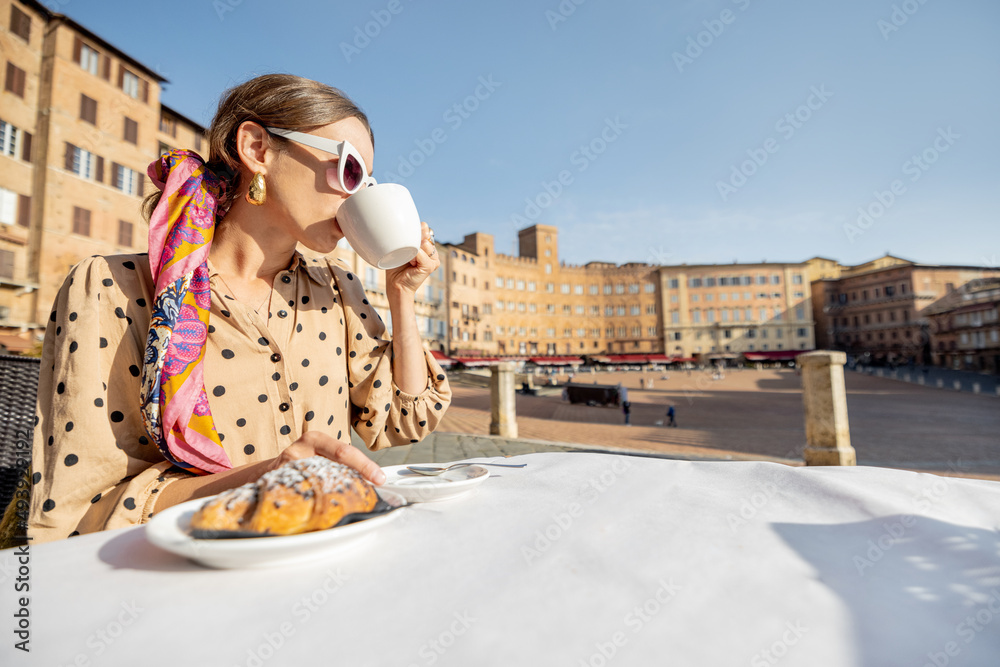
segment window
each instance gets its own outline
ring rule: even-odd
[[[496,287],[501,288],[505,287],[504,286],[504,280],[502,277],[498,276],[495,279],[495,283]]]
[[[688,282],[688,286],[692,288],[701,287],[703,281],[699,278],[691,278]]]
[[[645,293],[655,293],[656,289],[656,284],[654,283],[645,283],[644,285],[644,289]]]
[[[654,304],[650,304],[646,306],[646,314],[649,315],[655,315],[657,311],[656,309],[656,305]]]
[[[565,283],[560,285],[560,292],[565,295],[567,295],[571,293],[571,288],[570,284],[565,284]]]
[[[611,295],[613,292],[613,286],[610,284],[605,284],[603,288],[603,291],[604,295]]]
[[[21,134],[18,128],[4,121],[0,121],[0,154],[11,156],[16,156],[19,136]]]
[[[721,321],[726,322],[730,321],[729,320],[730,313],[729,309],[722,309],[721,312]]]
[[[132,195],[141,194],[139,190],[140,174],[131,169],[112,162],[112,180],[111,185],[124,193]]]
[[[610,338],[614,337],[614,327],[606,327],[605,332],[605,337]]]
[[[134,99],[138,99],[140,95],[140,78],[123,67],[120,67],[120,87],[125,93]]]
[[[630,283],[628,286],[628,290],[629,294],[638,294],[640,291],[640,285],[637,283]]]
[[[716,278],[714,277],[706,277],[704,280],[704,286],[707,287],[712,287],[716,286]]]
[[[759,320],[763,322],[767,320],[766,309],[767,308],[762,307],[760,308],[759,309]]]
[[[489,303],[484,303],[483,306],[483,314],[486,315],[492,315],[493,304]]]
[[[574,294],[579,295],[583,295],[584,293],[584,289],[583,285],[574,285]]]
[[[793,298],[798,299],[803,299],[804,297],[804,293],[802,292],[794,292],[793,294]]]
[[[138,127],[137,122],[127,117],[124,120],[124,140],[137,145],[137,142]]]
[[[635,316],[640,315],[640,306],[638,305],[631,305],[630,308],[630,315]]]
[[[83,69],[96,76],[98,73],[100,55],[96,50],[80,41],[79,46],[79,57],[77,61]]]
[[[592,316],[599,316],[600,312],[600,310],[599,306],[593,305],[589,307],[589,314]]]
[[[512,278],[507,278],[506,281],[506,288],[509,289],[514,289],[515,287],[515,280]]]
[[[726,329],[723,331],[724,337],[724,338],[728,338],[726,339],[732,338],[732,330],[730,329]]]
[[[495,305],[498,312],[504,312],[505,308],[505,305],[503,301],[496,301]]]
[[[614,315],[614,307],[612,306],[605,306],[604,312],[605,316],[609,317]]]
[[[793,274],[792,277],[792,283],[795,285],[799,285],[803,284],[803,276],[800,274]]]
[[[584,338],[586,335],[586,330],[583,328],[578,328],[577,331],[577,337],[580,338]]]
[[[0,250],[0,277],[4,278],[13,279],[14,277],[14,265],[15,253],[7,250]]]
[[[622,326],[621,326],[617,328],[617,333],[618,337],[623,338],[626,336],[626,327]]]
[[[91,211],[78,207],[73,207],[72,233],[81,235],[90,236]]]
[[[71,144],[67,143],[65,151],[65,168],[75,174],[83,178],[103,181],[103,159],[83,149],[76,147]]]
[[[766,285],[768,281],[767,276],[761,275],[757,275],[756,278],[756,284],[759,285]]]
[[[7,189],[0,187],[0,223],[7,224],[16,224],[23,227],[28,227],[30,220],[31,197],[26,195],[21,195]]]
[[[700,298],[701,297],[697,294],[692,294],[690,297],[690,302],[695,303],[699,302]]]
[[[81,93],[80,110],[80,119],[91,124],[96,125],[97,117],[97,101]]]
[[[548,337],[555,337],[556,333],[556,332],[555,328],[551,327],[547,328],[546,333]]]
[[[591,284],[589,287],[589,294],[592,295],[598,295],[599,293],[599,286],[595,284]]]
[[[545,267],[545,273],[547,274],[551,274],[552,272],[552,265],[548,263],[546,263],[544,269]]]
[[[657,328],[654,326],[648,326],[647,329],[647,336],[650,337],[656,337],[657,333]]]
[[[701,323],[701,310],[695,310],[691,312],[692,322],[696,324]]]
[[[895,292],[895,287],[892,285],[889,285],[885,286],[884,291],[886,297],[890,297],[894,296]]]
[[[555,314],[555,305],[553,304],[547,304],[546,308],[546,312],[549,314]]]
[[[532,303],[528,305],[528,311],[533,314],[537,313],[537,304],[533,303]]]
[[[571,315],[572,313],[572,306],[567,304],[568,305],[563,305],[562,311],[564,315]]]
[[[518,302],[517,307],[517,311],[522,313],[526,312],[526,304],[523,302]]]
[[[133,231],[133,224],[127,221],[119,220],[118,241],[118,246],[128,247],[132,247]]]
[[[29,16],[12,5],[11,10],[10,31],[27,42],[30,42],[30,38],[31,20]]]
[[[617,283],[615,286],[615,293],[620,295],[625,293],[625,285],[622,283]]]
[[[775,333],[775,337],[778,338],[783,338],[784,329],[776,329]],[[781,345],[779,344],[777,349],[781,349]]]
[[[166,115],[161,115],[160,122],[160,131],[173,137],[176,138],[176,119]],[[453,251],[452,257],[457,257],[457,253]]]
[[[771,282],[773,285],[777,285],[781,283],[781,279],[780,275],[774,273],[771,277]]]
[[[585,306],[581,305],[577,305],[575,308],[575,313],[578,315],[584,315],[585,313]]]
[[[572,329],[570,328],[564,328],[563,331],[563,336],[564,338],[568,338],[572,337]]]
[[[535,292],[536,290],[536,282],[532,281],[528,281],[527,288],[529,292]]]
[[[554,283],[546,283],[546,292],[552,294],[550,293],[554,293]]]
[[[706,321],[709,323],[714,323],[716,320],[716,311],[713,309],[709,309],[705,311],[706,313]]]
[[[674,324],[679,324],[679,311],[674,310],[676,311],[671,311],[671,323]]]
[[[19,68],[12,63],[8,61],[6,71],[5,90],[11,92],[24,99],[25,93],[25,79],[26,75],[25,71]]]
[[[671,289],[678,289],[679,287],[679,279],[671,279],[669,283],[670,290]]]
[[[796,333],[797,337],[802,338],[803,338],[807,337],[808,333],[808,332],[807,328],[797,328]]]
[[[625,316],[626,313],[624,305],[621,305],[617,306],[616,311],[617,316]]]

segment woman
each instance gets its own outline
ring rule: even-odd
[[[287,461],[318,454],[354,467],[376,485],[385,479],[378,466],[349,444],[352,426],[371,450],[415,442],[434,430],[451,398],[442,369],[422,347],[414,315],[414,293],[439,264],[431,232],[424,223],[421,248],[413,262],[386,273],[386,288],[394,329],[391,343],[357,276],[330,259],[307,259],[296,250],[298,243],[322,256],[333,251],[343,235],[335,215],[350,193],[367,184],[375,148],[366,116],[337,89],[291,75],[266,75],[237,86],[224,96],[209,131],[210,155],[206,165],[195,154],[174,150],[150,166],[150,176],[164,192],[146,200],[150,221],[150,254],[91,258],[74,267],[58,295],[46,330],[33,449],[33,488],[28,531],[33,543],[145,522],[158,510],[246,483]],[[303,132],[342,144],[338,156],[282,137],[267,128]]]

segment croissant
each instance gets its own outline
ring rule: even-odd
[[[374,488],[355,470],[321,456],[315,456],[287,463],[261,476],[258,480],[219,494],[200,508],[191,518],[191,528],[195,530],[216,530],[288,535],[326,529],[335,525],[347,514],[373,511],[378,500]]]

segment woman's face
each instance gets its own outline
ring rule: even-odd
[[[281,149],[276,155],[267,176],[267,206],[271,207],[277,222],[298,242],[311,250],[325,254],[333,251],[339,241],[344,235],[336,219],[337,212],[349,195],[339,189],[337,178],[338,156],[288,140],[283,142]],[[368,130],[359,119],[352,117],[312,130],[308,133],[338,142],[348,141],[361,155],[370,176],[374,157],[374,151]]]

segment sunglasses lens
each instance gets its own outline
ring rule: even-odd
[[[360,185],[363,178],[363,170],[361,165],[357,158],[353,155],[349,154],[345,156],[345,162],[343,174],[344,186],[348,192],[354,192]]]

